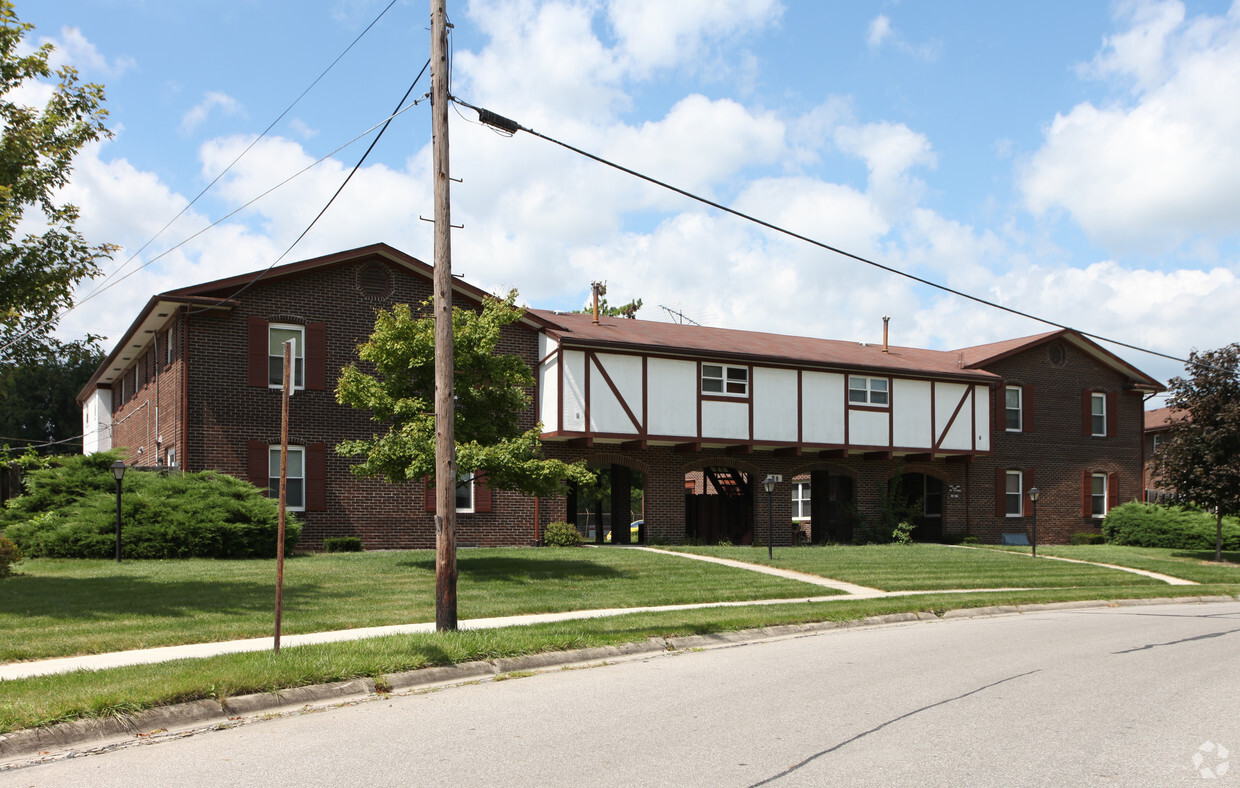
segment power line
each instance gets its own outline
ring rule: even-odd
[[[798,233],[654,178],[524,126],[512,120],[453,96],[451,100],[478,112],[480,121],[510,135],[522,131],[607,166],[695,201],[779,233],[856,261],[905,278],[926,286],[984,305],[1057,328],[1071,331],[1086,337],[1188,365],[1188,360],[1081,330],[973,295],[894,268]]]
[[[308,233],[333,203],[373,150],[395,117],[391,115],[332,196],[315,217],[288,247],[266,268],[259,272],[243,286],[235,292],[221,301],[229,300],[238,296],[258,281],[287,256]],[[409,88],[398,102],[396,109],[400,110],[429,66],[429,58]],[[194,314],[210,310],[209,308],[200,308],[188,312]]]
[[[194,205],[260,141],[302,100],[373,27],[398,0],[392,0],[370,23],[292,102],[182,209],[139,248],[122,264],[100,282],[100,288],[87,295],[88,298],[98,292],[107,281],[121,272]]]

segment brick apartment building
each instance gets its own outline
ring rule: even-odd
[[[1078,333],[1061,331],[954,351],[937,351],[623,319],[532,310],[503,335],[502,350],[525,359],[537,379],[525,425],[541,422],[546,456],[583,461],[610,478],[609,521],[642,518],[638,539],[752,542],[774,522],[773,541],[783,545],[794,539],[794,524],[815,540],[847,541],[879,517],[894,485],[916,507],[918,538],[976,535],[989,542],[1030,529],[1028,490],[1037,485],[1039,539],[1065,542],[1073,532],[1094,530],[1107,508],[1142,496],[1143,395],[1163,389],[1159,383]],[[395,485],[355,476],[334,445],[376,432],[366,413],[336,404],[334,382],[373,328],[374,310],[396,303],[420,304],[431,295],[432,267],[386,245],[375,245],[154,295],[82,391],[85,452],[124,446],[130,464],[218,470],[270,487],[279,439],[279,346],[291,337],[298,351],[290,413],[290,505],[304,521],[303,546],[314,548],[328,535],[359,535],[371,549],[433,546],[433,499],[422,484]],[[551,520],[579,519],[584,497],[569,489],[563,497],[535,499],[465,480],[458,488],[460,545],[533,545]],[[486,293],[458,279],[453,296],[458,305],[479,305]],[[769,473],[783,477],[769,496],[760,483]],[[631,511],[633,486],[641,488],[642,512]]]

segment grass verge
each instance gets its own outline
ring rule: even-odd
[[[940,615],[947,609],[1076,600],[1237,594],[1237,585],[1178,586],[1138,584],[1105,588],[1073,588],[958,594],[932,594],[878,599],[723,608],[641,614],[500,629],[399,636],[283,649],[279,655],[261,652],[14,680],[0,683],[0,733],[79,719],[131,714],[144,709],[198,699],[224,699],[231,696],[399,672],[424,667],[663,638],[820,621],[845,621],[883,614],[926,610]]]
[[[1215,562],[1213,550],[1200,551],[1183,549],[1134,547],[1110,545],[1090,545],[1072,546],[1051,545],[1038,547],[1039,554],[1124,566],[1160,573],[1200,583],[1240,583],[1240,552],[1228,551],[1223,552],[1223,563]],[[1004,551],[1028,554],[1032,549],[1028,547],[1003,547]]]

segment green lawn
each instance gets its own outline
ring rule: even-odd
[[[774,548],[774,566],[889,591],[1007,588],[1092,587],[1166,585],[1159,581],[1115,570],[1053,561],[1033,561],[1028,556],[999,551],[971,550],[936,544],[828,546]],[[670,549],[764,564],[768,563],[766,548],[742,547],[675,547]],[[1238,578],[1215,582],[1240,582]]]
[[[38,559],[17,564],[14,576],[0,582],[0,662],[265,636],[272,635],[275,579],[275,560],[231,560],[129,561],[118,565],[108,561]],[[830,595],[830,589],[702,562],[671,559],[639,551],[603,549],[462,549],[458,554],[458,608],[461,619],[573,610]],[[434,551],[410,551],[307,555],[286,561],[282,632],[290,634],[434,621]]]
[[[1106,545],[1054,546],[1039,546],[1038,554],[1125,566],[1156,572],[1200,583],[1240,583],[1240,552],[1223,552],[1224,563],[1214,562],[1214,550],[1201,551],[1163,548],[1147,548]],[[1029,553],[1029,547],[1005,547],[1005,551]]]

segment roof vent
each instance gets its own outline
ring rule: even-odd
[[[890,319],[890,315],[883,315],[882,319],[883,321],[883,338],[882,353],[889,353],[888,338],[888,328]]]

